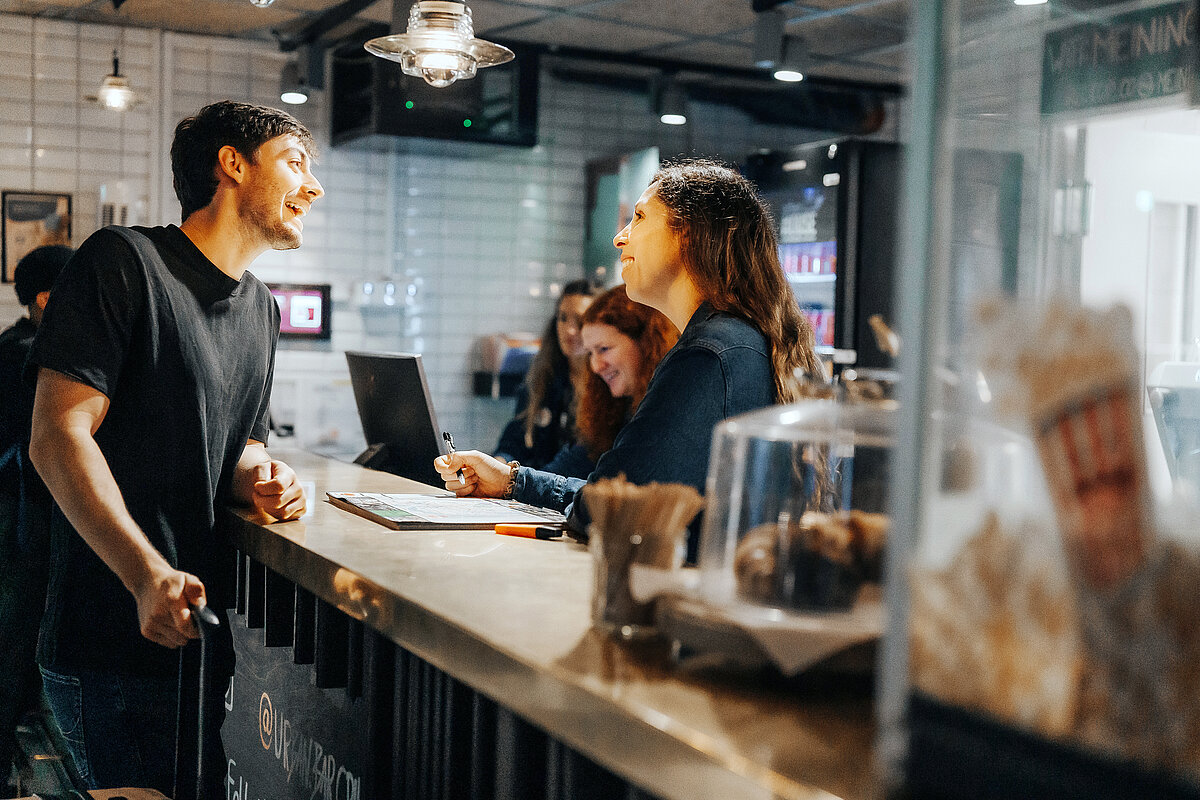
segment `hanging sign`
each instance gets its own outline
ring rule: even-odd
[[[1148,100],[1193,91],[1197,74],[1197,2],[1192,0],[1140,10],[1106,20],[1082,24],[1047,34],[1044,42],[1041,111],[1047,113],[1089,109]]]

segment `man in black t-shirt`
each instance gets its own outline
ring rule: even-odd
[[[302,516],[306,499],[292,469],[266,454],[267,416],[280,311],[265,286],[246,270],[267,249],[300,247],[304,215],[324,191],[310,170],[315,148],[310,134],[297,120],[279,110],[221,101],[178,124],[171,152],[175,191],[183,208],[180,227],[102,229],[86,240],[57,283],[29,359],[37,381],[30,455],[54,497],[49,593],[38,648],[46,696],[82,777],[92,787],[148,786],[173,794],[179,648],[198,635],[188,606],[206,604],[219,611],[233,604],[224,579],[233,556],[213,533],[217,506],[230,502],[245,503],[279,520]],[[225,687],[216,680],[210,690],[219,697]]]
[[[22,383],[21,374],[55,279],[74,251],[67,245],[44,245],[29,252],[18,261],[14,274],[14,287],[19,301],[29,313],[0,334],[0,387],[4,387],[0,413],[0,675],[5,677],[0,682],[0,775],[8,775],[14,753],[15,728],[26,712],[41,710],[41,681],[33,655],[45,597],[49,520],[53,500],[27,458],[34,396],[32,387]]]

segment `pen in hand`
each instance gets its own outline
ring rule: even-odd
[[[449,454],[454,454],[456,451],[451,434],[447,431],[443,431],[442,436],[447,445]],[[465,480],[462,468],[460,467],[457,471],[456,475],[461,485],[465,487]]]

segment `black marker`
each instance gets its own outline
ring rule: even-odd
[[[449,454],[454,454],[456,451],[451,434],[447,431],[443,431],[442,436],[447,445]],[[465,480],[462,468],[460,467],[457,471],[457,477],[461,485],[465,487]]]
[[[193,620],[202,635],[207,631],[220,626],[220,621],[215,612],[204,604],[197,604],[189,603],[189,608],[191,612]]]

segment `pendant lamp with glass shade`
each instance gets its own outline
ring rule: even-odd
[[[85,96],[86,100],[96,102],[108,109],[120,111],[126,110],[135,104],[138,100],[131,87],[128,79],[120,74],[118,53],[114,49],[112,62],[113,66],[112,73],[104,77],[96,94]]]
[[[465,3],[452,0],[418,0],[409,10],[407,31],[402,34],[394,34],[369,40],[364,46],[367,51],[377,56],[400,63],[402,71],[406,74],[423,78],[429,85],[440,88],[448,86],[459,80],[475,77],[477,69],[502,64],[514,58],[513,52],[506,47],[475,38],[471,12]]]

